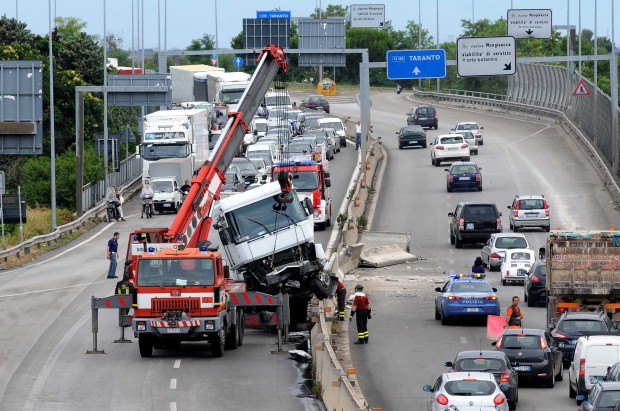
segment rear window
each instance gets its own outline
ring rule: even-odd
[[[414,136],[423,134],[423,131],[422,131],[417,128],[405,128],[401,130],[401,135],[406,136]]]
[[[603,331],[605,330],[603,322],[594,320],[562,320],[558,327],[559,331],[562,331],[570,333],[583,332],[590,332]]]
[[[532,254],[527,252],[514,252],[510,254],[510,256],[511,260],[516,261],[530,261],[532,258]]]
[[[435,112],[435,109],[433,108],[423,107],[425,108],[419,108],[417,112],[418,112],[418,115],[423,116],[433,116]]]
[[[457,366],[455,368],[461,371],[469,371],[488,372],[501,371],[505,369],[505,365],[503,361],[499,359],[479,358],[473,358],[469,359],[464,359],[458,362]]]
[[[498,248],[508,249],[513,248],[528,248],[527,241],[522,237],[498,237],[495,243],[495,247]]]
[[[541,199],[523,199],[519,201],[519,209],[523,210],[544,209],[544,201]]]
[[[546,265],[539,265],[534,269],[533,274],[534,274],[538,276],[546,276]]]
[[[444,388],[448,394],[456,396],[487,396],[493,394],[496,389],[496,383],[486,380],[459,380],[457,381],[449,381],[445,383]]]
[[[478,130],[479,128],[479,126],[475,123],[471,123],[473,124],[462,124],[457,127],[458,130]]]
[[[507,349],[533,349],[540,348],[540,342],[541,338],[537,335],[507,335],[503,337],[502,346]]]
[[[492,290],[488,284],[481,282],[458,282],[453,284],[451,290],[453,292],[489,292]]]
[[[618,401],[620,401],[620,391],[604,391],[600,394],[600,398],[597,406],[600,408],[607,407],[611,408],[615,406]]]
[[[452,173],[477,173],[478,170],[477,170],[476,166],[472,165],[465,165],[463,166],[453,166],[451,170]]]
[[[444,144],[459,144],[464,142],[464,140],[462,136],[454,136],[452,137],[444,137],[439,140],[439,143]]]
[[[494,206],[488,205],[470,205],[465,208],[464,213],[464,218],[469,220],[496,219],[496,211]]]
[[[595,364],[611,366],[618,361],[617,356],[618,345],[605,346],[607,345],[592,345],[587,350],[586,359],[587,363],[591,364]]]

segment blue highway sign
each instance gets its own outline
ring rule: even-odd
[[[397,50],[387,51],[386,62],[387,60],[387,77],[389,80],[412,79],[441,78],[446,77],[446,61],[445,50],[441,49],[428,49],[426,50]]]
[[[257,11],[256,13],[257,19],[291,19],[291,11]]]
[[[233,60],[233,62],[234,66],[238,68],[243,67],[244,63],[244,59],[240,57],[235,57]]]

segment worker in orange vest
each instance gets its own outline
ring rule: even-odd
[[[338,321],[344,321],[345,317],[346,299],[346,292],[347,294],[346,288],[342,282],[338,279],[338,284],[336,292],[338,309]]]
[[[353,305],[350,316],[350,322],[355,314],[357,315],[356,322],[358,333],[358,340],[353,344],[361,344],[368,343],[369,339],[369,335],[367,327],[367,322],[371,317],[371,306],[368,297],[363,292],[363,285],[357,283],[355,290]]]
[[[507,310],[507,328],[522,328],[523,313],[518,306],[519,302],[519,297],[515,295],[512,299],[512,304]]]

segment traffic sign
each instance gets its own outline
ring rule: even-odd
[[[291,19],[291,11],[257,11],[256,13],[257,19]]]
[[[212,54],[211,57],[213,59],[217,59],[218,57],[218,55],[216,54]]]
[[[350,20],[352,28],[383,28],[385,24],[385,4],[354,4],[350,6]]]
[[[395,50],[387,51],[386,59],[387,63],[387,78],[391,80],[408,79],[442,78],[446,77],[446,61],[445,50],[441,49],[429,49],[427,50]]]
[[[550,39],[552,35],[552,10],[548,9],[509,9],[507,15],[507,34],[516,38],[531,38]]]
[[[244,59],[240,57],[235,57],[233,60],[233,65],[238,68],[243,67],[244,63]]]
[[[459,38],[457,41],[457,67],[458,75],[462,77],[479,76],[515,75],[516,71],[516,57],[515,38],[511,36],[501,36],[499,37],[475,37]]]
[[[209,60],[211,60],[211,65],[216,66],[217,66],[218,60],[217,58],[213,58],[213,57]]]
[[[580,79],[573,93],[573,96],[589,96],[590,92],[585,83],[583,79]]]

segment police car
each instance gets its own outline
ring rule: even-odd
[[[500,315],[500,307],[497,295],[496,296],[497,289],[490,286],[485,278],[485,274],[477,273],[468,275],[460,274],[451,274],[450,279],[443,287],[438,287],[434,290],[439,293],[435,300],[435,320],[441,320],[442,325],[446,325],[451,319],[472,318],[485,318],[489,315]]]

